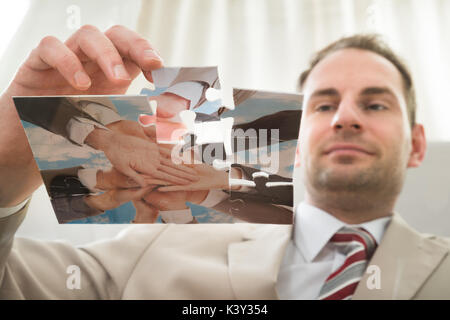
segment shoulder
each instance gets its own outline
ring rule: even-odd
[[[425,239],[429,240],[435,243],[450,249],[450,237],[446,237],[432,234],[428,233],[421,233],[421,236]]]
[[[429,257],[426,261],[422,261],[423,266],[430,265],[434,259],[436,263],[435,266],[416,296],[415,299],[450,299],[449,272],[450,274],[450,238],[426,233],[421,233],[421,235],[424,239],[422,249],[428,252]],[[434,244],[432,246],[426,245],[430,243]]]
[[[398,236],[403,238],[407,241],[416,243],[429,244],[445,250],[446,249],[450,249],[450,238],[420,231],[413,227],[405,220],[402,217],[398,212],[394,212],[390,223],[386,231],[390,231]]]

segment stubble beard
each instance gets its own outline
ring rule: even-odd
[[[309,195],[313,198],[315,203],[320,203],[329,208],[335,208],[342,211],[371,211],[379,209],[382,210],[384,206],[393,206],[402,188],[405,175],[405,169],[403,168],[400,153],[382,162],[380,159],[375,159],[373,165],[361,167],[353,157],[340,157],[338,165],[329,166],[325,166],[317,162],[311,164],[310,168],[306,168],[306,185]],[[336,166],[349,166],[346,170],[342,170]]]

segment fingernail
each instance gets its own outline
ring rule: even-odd
[[[91,81],[88,75],[83,71],[80,70],[75,73],[74,78],[75,82],[78,87],[88,87],[91,85]]]
[[[156,51],[152,50],[145,50],[144,53],[144,57],[148,59],[156,59],[161,61],[162,63],[163,61],[163,60],[159,54]]]
[[[128,73],[123,65],[119,64],[120,65],[115,65],[113,69],[114,71],[114,77],[120,79],[127,80],[131,80],[131,79]]]

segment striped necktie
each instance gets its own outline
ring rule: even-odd
[[[342,227],[329,241],[337,246],[339,250],[346,255],[346,259],[343,265],[330,275],[326,280],[320,291],[318,300],[347,300],[352,298],[356,288],[364,273],[368,263],[377,246],[376,241],[371,234],[362,228],[348,227]]]

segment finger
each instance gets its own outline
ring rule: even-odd
[[[160,152],[160,155],[167,158],[172,158],[172,151],[175,146],[176,145],[170,144],[157,143],[158,148]],[[174,156],[176,156],[181,162],[182,158],[181,157],[175,154]]]
[[[197,189],[196,189],[190,185],[185,185],[183,186],[172,186],[162,187],[158,188],[158,191],[163,192],[181,191],[197,191]]]
[[[142,187],[148,186],[143,176],[138,173],[132,169],[128,167],[121,170],[120,170],[123,174],[132,179]]]
[[[166,147],[160,147],[159,143],[158,145],[159,149],[160,156],[161,155],[166,158],[171,158],[172,154],[172,153],[171,149],[170,149]],[[180,159],[181,161],[181,158]]]
[[[117,189],[115,194],[115,198],[116,202],[122,204],[126,202],[138,199],[140,199],[150,192],[155,187],[153,186],[148,186],[144,188],[124,189]]]
[[[104,190],[116,188],[133,188],[141,186],[135,181],[131,178],[123,174],[114,168],[109,169],[111,170],[105,171],[99,170],[97,173],[97,188]]]
[[[66,42],[67,46],[72,49],[76,53],[82,53],[91,60],[95,61],[109,80],[113,82],[131,82],[131,77],[124,65],[122,58],[114,45],[109,38],[93,26],[86,25],[81,28],[71,37]]]
[[[106,175],[104,174],[108,172],[103,170],[98,170],[96,173],[96,183],[95,188],[101,190],[106,190],[111,189],[110,185],[108,181],[108,177],[107,173]]]
[[[102,194],[98,195],[89,195],[85,200],[88,205],[99,210],[104,211],[116,208],[126,202],[137,199],[140,199],[153,190],[156,186],[149,186],[144,188],[124,189],[116,189],[110,190]]]
[[[160,179],[151,178],[149,177],[150,178],[145,178],[145,180],[148,184],[157,185],[169,185],[173,184],[171,182]]]
[[[173,176],[181,178],[192,181],[198,181],[199,179],[198,174],[196,173],[194,174],[171,167],[164,164],[162,164],[158,169],[158,171],[167,173]]]
[[[48,36],[42,39],[38,47],[34,50],[32,52],[27,62],[31,68],[35,69],[44,70],[51,68],[56,69],[69,83],[73,87],[80,90],[85,90],[89,88],[91,84],[91,80],[90,78],[84,69],[81,62],[74,52],[68,48],[68,47],[55,37]]]
[[[151,71],[162,67],[163,63],[162,59],[148,41],[135,32],[122,26],[114,26],[105,32],[105,34],[114,44],[122,56],[134,61],[143,71],[145,77],[151,82],[153,82]]]
[[[130,75],[133,80],[135,78],[140,74],[141,70],[138,65],[137,65],[132,61],[128,59],[123,59],[124,64],[126,69]]]
[[[182,171],[191,175],[196,178],[198,174],[197,171],[190,167],[182,164],[177,164],[173,163],[170,159],[165,158],[161,158],[160,161],[161,164],[166,166],[169,167]]]
[[[186,185],[184,184],[189,184],[192,182],[189,180],[185,179],[170,175],[170,174],[163,172],[157,171],[157,172],[153,174],[153,177],[169,182],[175,184]]]
[[[135,167],[141,175],[154,176],[156,171],[159,170],[160,164],[160,159],[155,159],[154,156],[149,156],[149,154],[146,154],[146,158],[147,157],[152,160],[148,161],[144,161],[140,163]]]
[[[100,195],[90,195],[86,197],[85,196],[85,201],[90,207],[95,208],[101,211],[104,211],[112,209],[120,205],[116,200],[114,195],[116,191],[114,190],[110,190]]]

